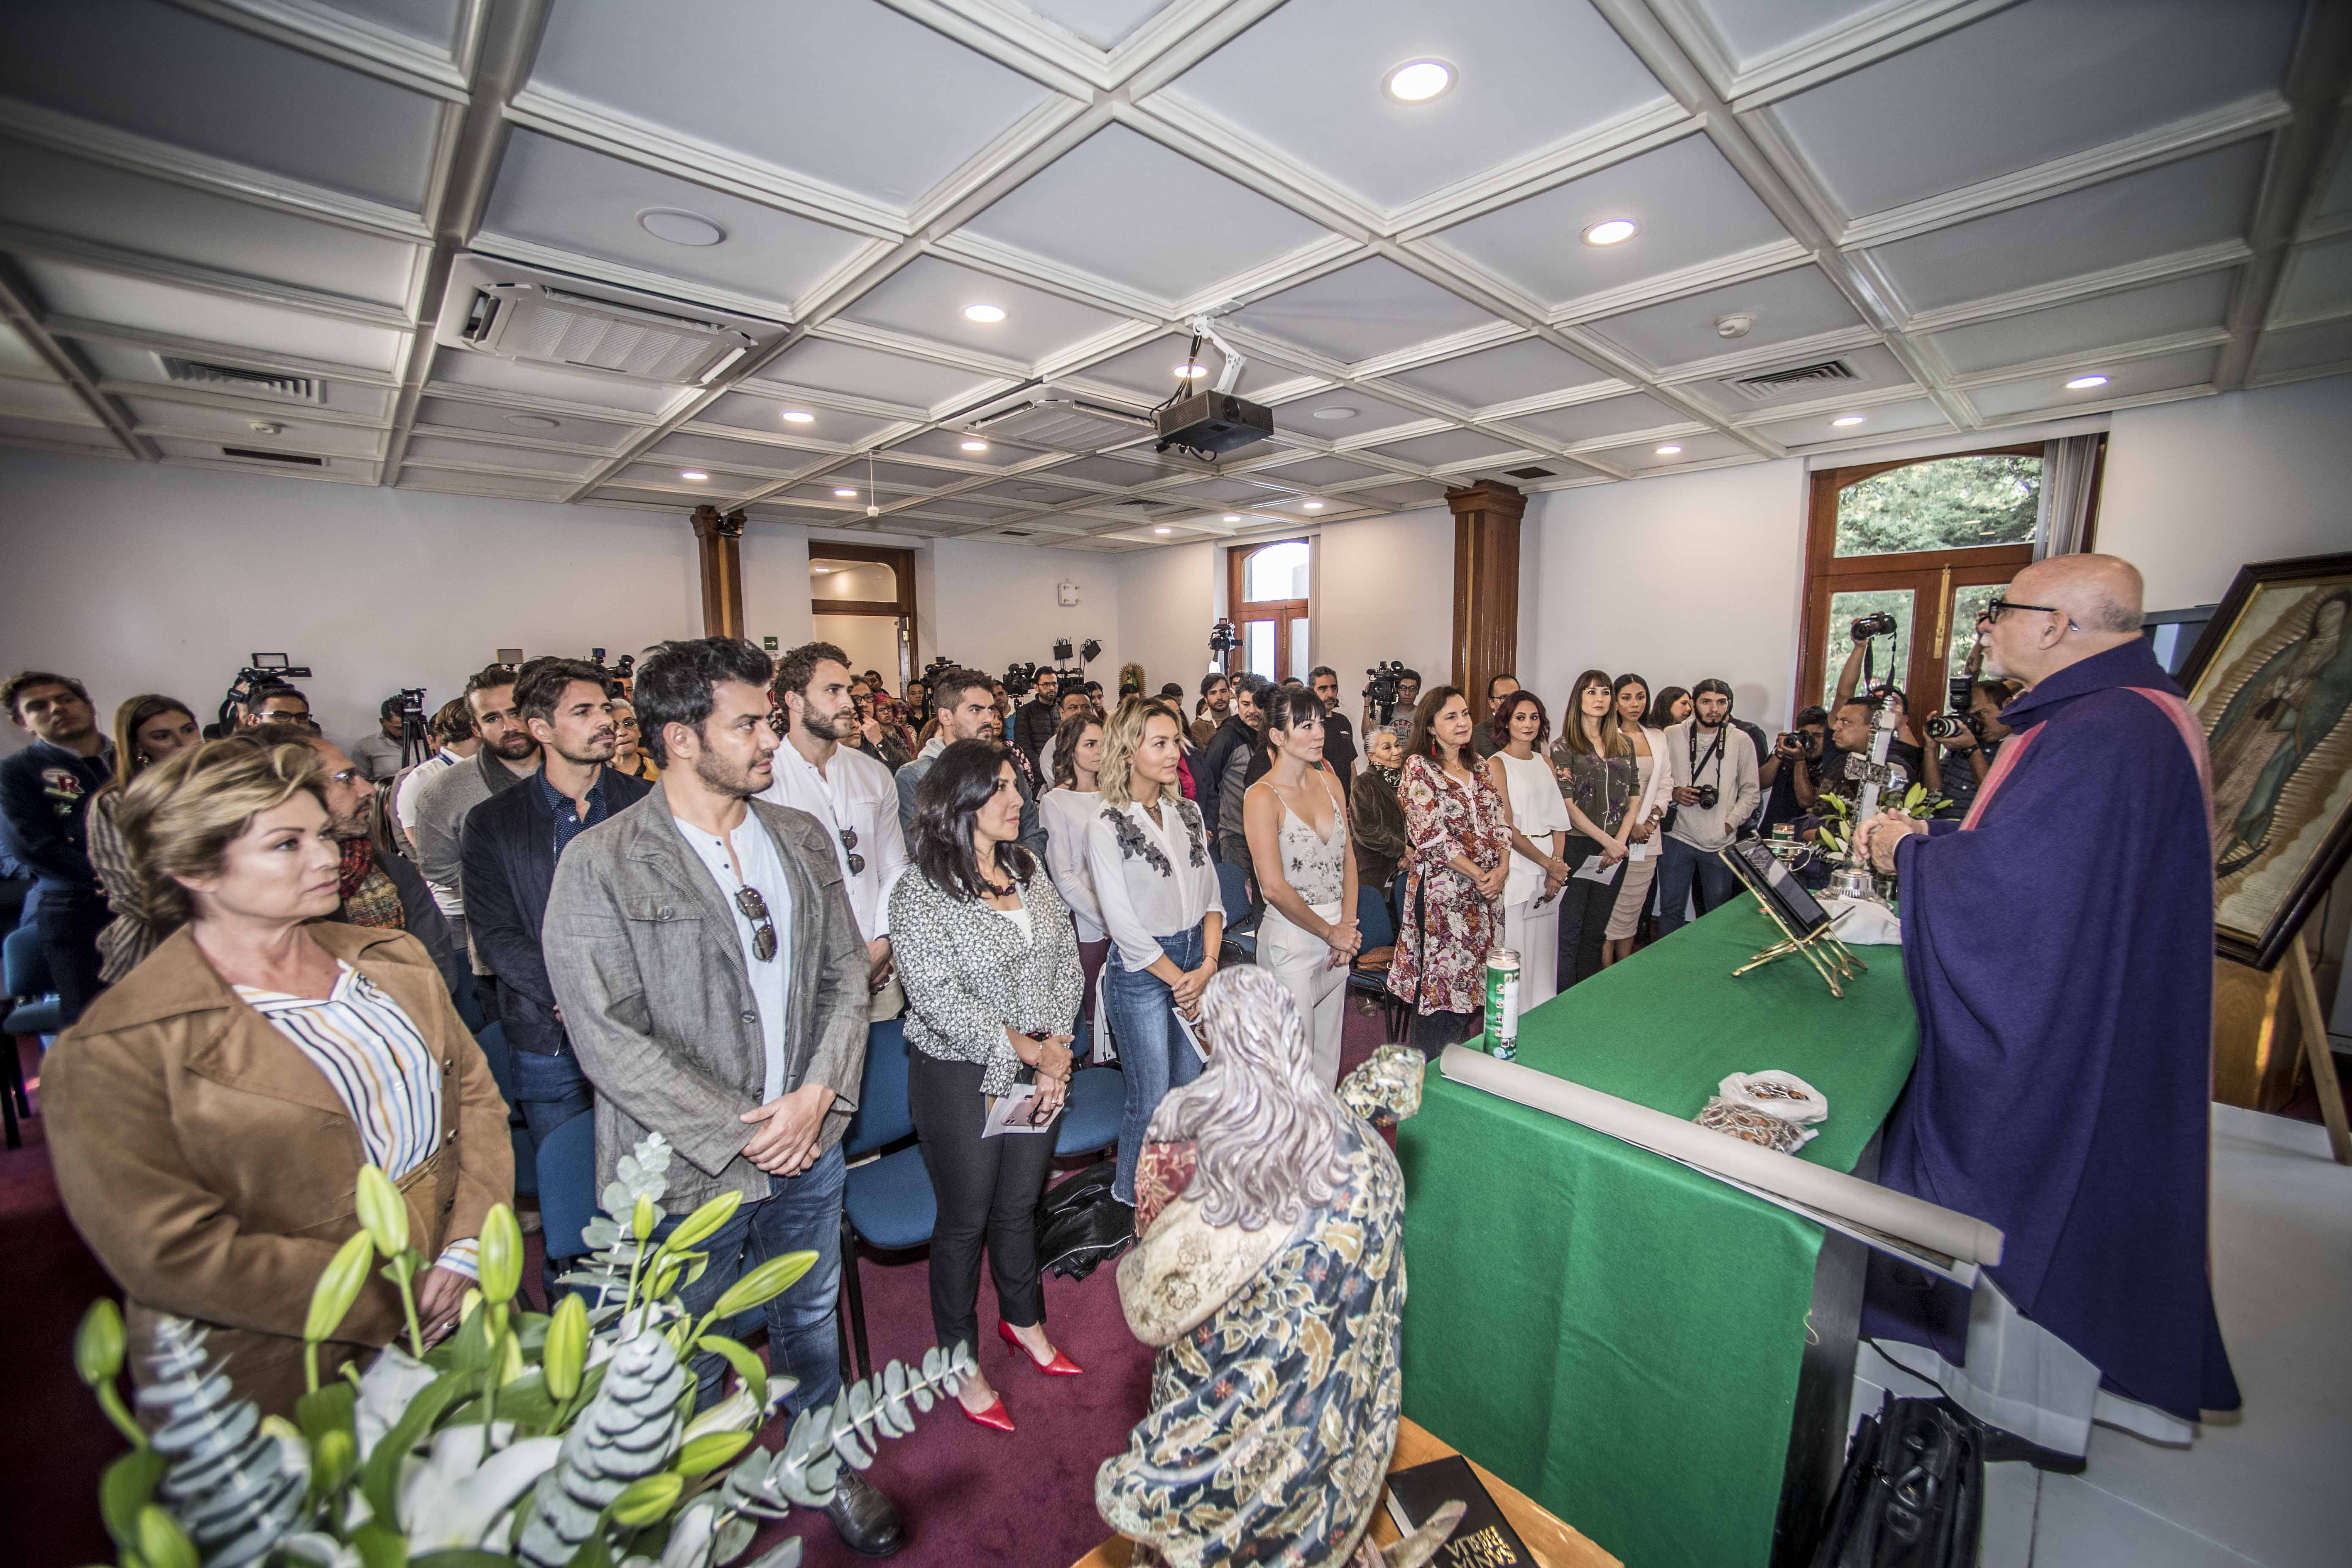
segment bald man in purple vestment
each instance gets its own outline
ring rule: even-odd
[[[2002,1263],[1984,1270],[1973,1292],[1874,1258],[1863,1328],[1880,1352],[2021,1445],[2008,1448],[2053,1469],[2080,1469],[2094,1420],[2161,1441],[2187,1442],[2201,1412],[2240,1405],[2209,1289],[2207,1232],[2213,931],[2210,786],[2202,731],[2141,635],[2141,576],[2120,558],[2080,553],[2040,561],[2021,573],[1979,621],[1989,673],[2028,683],[2000,716],[2012,731],[1963,824],[1885,814],[1865,826],[1862,842],[1878,868],[1898,871],[1905,970],[1921,1025],[1917,1066],[1885,1126],[1880,1182],[1999,1226],[2006,1237]]]

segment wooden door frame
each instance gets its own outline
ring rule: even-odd
[[[1275,628],[1275,667],[1277,673],[1271,678],[1278,683],[1291,667],[1289,642],[1294,619],[1310,617],[1310,597],[1269,601],[1247,601],[1244,595],[1246,558],[1271,547],[1297,542],[1313,549],[1311,536],[1300,536],[1265,540],[1231,546],[1228,550],[1228,615],[1246,638],[1245,626],[1252,621],[1272,621]],[[1236,657],[1244,657],[1244,649],[1236,649]]]
[[[898,594],[894,600],[862,601],[825,599],[811,594],[812,615],[903,616],[904,631],[897,676],[897,689],[902,693],[916,667],[917,632],[918,627],[914,574],[915,552],[912,549],[811,539],[808,542],[811,562],[822,559],[858,561],[891,566]]]
[[[1843,489],[1883,472],[1956,458],[1984,456],[2044,456],[2044,443],[2028,443],[1927,455],[1813,471],[1811,477],[1796,710],[1811,705],[1811,693],[1822,690],[1827,679],[1828,605],[1836,592],[1909,587],[1915,591],[1915,633],[1921,619],[1940,618],[1944,611],[1943,594],[1950,588],[2005,581],[2033,560],[2032,543],[1842,557],[1835,554],[1837,497]],[[1903,682],[1914,715],[1922,718],[1942,706],[1941,671],[1949,632],[1942,638],[1914,635]],[[2095,529],[2103,482],[2105,445],[2103,439],[2092,480],[2090,516]],[[1863,581],[1901,577],[1905,582]]]

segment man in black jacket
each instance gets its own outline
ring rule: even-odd
[[[89,805],[112,774],[114,758],[83,684],[70,677],[29,670],[6,679],[0,691],[14,724],[35,736],[34,743],[0,762],[0,846],[37,880],[24,919],[36,924],[65,1025],[71,1025],[100,989],[100,961],[96,938],[111,916],[86,852],[86,821]]]
[[[477,952],[497,977],[501,1020],[514,1056],[516,1097],[534,1153],[552,1130],[593,1107],[592,1087],[569,1045],[542,954],[541,930],[556,865],[566,846],[583,831],[641,800],[651,785],[604,766],[614,752],[615,734],[600,668],[581,659],[548,659],[526,671],[515,687],[514,707],[540,750],[542,767],[516,784],[471,807],[463,823],[461,855],[467,915]]]
[[[1033,772],[1037,772],[1040,753],[1045,744],[1054,737],[1059,726],[1059,673],[1051,669],[1038,671],[1029,700],[1014,710],[1008,740],[1028,759]]]

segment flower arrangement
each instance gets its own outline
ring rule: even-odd
[[[1817,799],[1818,834],[1823,843],[1841,856],[1847,852],[1851,837],[1853,804],[1841,795],[1825,792]],[[1931,816],[1949,806],[1952,802],[1941,795],[1931,796],[1925,784],[1912,784],[1898,800],[1887,804],[1887,807],[1915,817]]]
[[[116,1386],[126,1352],[124,1322],[111,1300],[93,1303],[76,1335],[76,1370],[133,1448],[104,1474],[100,1506],[122,1568],[720,1568],[748,1551],[760,1522],[830,1501],[843,1463],[859,1468],[974,1371],[969,1349],[928,1351],[918,1371],[895,1362],[830,1405],[798,1415],[779,1450],[758,1448],[753,1438],[793,1384],[715,1329],[787,1289],[816,1261],[813,1252],[780,1256],[744,1274],[698,1318],[676,1298],[709,1264],[697,1247],[733,1215],[739,1195],[713,1198],[657,1240],[670,1148],[656,1134],[625,1158],[586,1236],[594,1251],[551,1316],[518,1304],[524,1244],[510,1207],[493,1208],[479,1237],[479,1288],[467,1292],[457,1330],[428,1350],[419,1330],[411,1282],[428,1264],[409,1244],[405,1203],[381,1169],[363,1168],[357,1193],[362,1228],[344,1244],[314,1288],[305,1331],[309,1389],[290,1422],[230,1398],[228,1379],[206,1363],[204,1329],[180,1319],[161,1324],[132,1416]],[[367,1370],[320,1382],[316,1351],[352,1307],[376,1258],[406,1307],[406,1343],[388,1346]],[[728,1397],[693,1415],[690,1357],[716,1352],[737,1374]],[[801,1544],[791,1537],[762,1556],[753,1568],[793,1568]]]

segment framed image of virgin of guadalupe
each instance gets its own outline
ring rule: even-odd
[[[2218,947],[2225,956],[2267,970],[2273,966],[2352,851],[2352,552],[2246,564],[2240,571],[2178,678],[2204,728],[2211,758]]]

